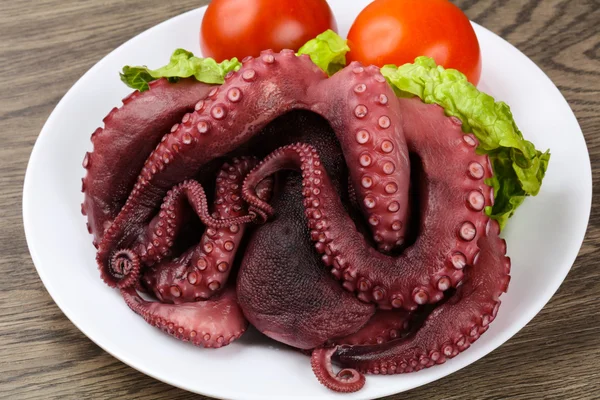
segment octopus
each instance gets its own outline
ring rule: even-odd
[[[286,50],[244,59],[241,70],[227,74],[223,85],[210,85],[185,78],[174,84],[163,79],[152,82],[148,91],[132,93],[103,119],[104,126],[92,134],[93,152],[85,153],[82,212],[97,251],[96,259],[101,278],[110,287],[119,290],[127,305],[149,323],[176,338],[203,347],[220,348],[238,339],[251,324],[263,334],[308,355],[316,378],[327,388],[340,392],[354,392],[365,386],[365,374],[396,374],[412,372],[443,363],[465,350],[487,330],[499,311],[500,295],[508,289],[511,265],[498,226],[484,211],[493,204],[493,189],[484,182],[493,175],[487,155],[477,155],[477,139],[461,130],[461,120],[446,116],[440,106],[422,103],[418,98],[398,98],[377,67],[352,63],[330,78],[307,57]]]

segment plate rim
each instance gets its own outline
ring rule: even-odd
[[[203,6],[178,14],[151,27],[130,38],[106,54],[82,75],[77,80],[61,98],[48,117],[38,135],[32,149],[27,165],[23,184],[22,199],[22,216],[27,246],[35,268],[46,290],[54,302],[75,327],[94,343],[113,357],[129,366],[152,378],[187,391],[220,399],[261,399],[255,395],[228,389],[229,395],[225,396],[221,393],[201,392],[195,388],[170,381],[155,374],[142,363],[131,359],[126,355],[114,352],[104,343],[82,328],[72,315],[67,304],[63,303],[52,285],[41,267],[41,259],[38,255],[32,237],[35,224],[28,215],[28,211],[32,206],[32,177],[35,161],[49,135],[50,126],[53,120],[65,106],[65,99],[71,96],[105,60],[109,56],[123,47],[133,40],[148,35],[168,23],[192,13],[202,12],[206,10],[207,6]],[[486,32],[510,47],[512,52],[516,52],[524,57],[537,71],[557,92],[561,100],[569,109],[570,115],[574,120],[578,129],[577,137],[583,141],[587,156],[585,162],[588,178],[585,183],[585,187],[589,189],[586,207],[585,229],[578,235],[579,248],[563,273],[559,275],[556,284],[545,288],[544,294],[549,294],[544,302],[538,302],[539,306],[533,307],[531,313],[524,318],[522,324],[511,324],[504,331],[497,335],[499,343],[490,349],[484,348],[469,362],[459,364],[455,370],[445,375],[433,376],[420,383],[410,385],[399,392],[379,392],[375,396],[386,396],[400,393],[424,386],[439,379],[449,376],[481,359],[500,347],[527,325],[548,303],[563,283],[578,257],[589,227],[593,194],[593,185],[591,161],[587,144],[580,125],[570,105],[561,92],[543,70],[531,59],[508,41],[483,26],[471,21],[475,28]],[[302,397],[285,394],[285,398],[300,398]]]

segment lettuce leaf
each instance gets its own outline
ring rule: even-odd
[[[503,102],[496,102],[494,98],[480,91],[468,81],[464,75],[456,70],[444,68],[435,64],[434,60],[428,57],[418,57],[413,64],[406,64],[402,66],[386,65],[380,70],[399,96],[406,97],[417,96],[426,103],[434,103],[443,107],[447,115],[459,118],[462,122],[463,132],[473,133],[479,141],[478,152],[489,156],[494,172],[494,177],[485,182],[494,188],[495,205],[486,209],[487,214],[498,221],[502,229],[527,196],[538,194],[549,163],[550,153],[538,151],[532,143],[524,139],[514,120],[508,105]]]
[[[211,84],[222,84],[227,73],[231,71],[238,71],[242,64],[235,58],[218,63],[213,58],[202,58],[196,57],[190,52],[183,49],[176,49],[172,55],[168,64],[155,70],[151,70],[145,66],[139,66],[135,67],[125,66],[120,74],[121,80],[129,87],[142,91],[149,90],[148,82],[165,77],[174,82],[181,78],[187,78],[193,76],[199,81]]]
[[[239,70],[242,64],[235,58],[218,63],[213,58],[198,58],[188,51],[183,49],[176,49],[172,55],[168,64],[160,68],[152,70],[145,66],[125,66],[120,74],[120,78],[127,86],[140,91],[148,90],[150,81],[162,78],[168,78],[171,82],[175,82],[181,78],[187,78],[193,76],[199,81],[211,84],[223,84],[225,75],[229,72]],[[346,41],[331,30],[327,30],[301,47],[297,55],[308,54],[313,62],[330,75],[344,68],[346,64],[345,54],[350,50]]]
[[[341,38],[338,34],[331,30],[328,30],[309,41],[299,49],[297,55],[308,54],[313,62],[330,76],[342,69],[346,66],[346,54],[350,49],[347,44],[347,41]]]

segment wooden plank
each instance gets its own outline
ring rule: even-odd
[[[201,398],[152,379],[121,363],[100,349],[73,326],[53,303],[36,274],[27,250],[21,219],[21,196],[23,176],[32,146],[44,122],[56,104],[73,83],[96,62],[118,45],[159,22],[206,3],[202,0],[182,0],[175,2],[151,2],[139,0],[70,1],[44,0],[33,2],[4,0],[0,8],[0,74],[4,87],[0,94],[0,132],[2,143],[0,150],[0,271],[3,277],[0,281],[0,398],[13,399],[165,399]],[[598,399],[600,387],[600,273],[597,267],[600,243],[600,208],[595,202],[586,239],[574,267],[559,291],[539,315],[516,336],[484,359],[442,380],[404,394],[388,397],[393,400],[426,399]],[[594,169],[600,165],[600,8],[598,1],[529,0],[461,0],[456,3],[474,20],[508,40],[535,61],[559,87],[575,112],[585,134]],[[599,174],[594,171],[594,185],[599,185]]]

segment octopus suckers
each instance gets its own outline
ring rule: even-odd
[[[177,298],[181,296],[181,291],[179,287],[175,286],[171,286],[170,291],[171,295]]]
[[[392,230],[397,231],[401,230],[403,226],[403,225],[402,221],[398,220],[397,220],[393,222],[391,226],[392,226]],[[402,240],[399,240],[399,245],[402,244]]]
[[[361,104],[357,106],[356,107],[354,112],[356,117],[360,119],[364,118],[368,113],[368,110],[366,106]]]
[[[468,144],[468,145],[472,147],[476,146],[477,143],[475,139],[470,135],[464,135],[463,138],[464,142]]]
[[[366,175],[362,177],[361,181],[361,185],[365,188],[370,188],[373,184],[373,180],[370,176]]]
[[[397,212],[399,210],[400,206],[398,202],[394,201],[388,205],[388,211],[393,212]]]
[[[472,241],[475,237],[477,233],[477,231],[473,223],[468,221],[465,221],[461,226],[459,230],[459,235],[463,240],[468,241]]]
[[[417,304],[422,305],[426,304],[429,300],[429,296],[426,290],[416,288],[413,294],[413,299]]]
[[[451,116],[450,119],[454,125],[459,126],[463,125],[462,124],[462,121],[458,118],[454,116]]]
[[[366,91],[367,87],[366,85],[361,83],[355,86],[354,91],[357,93],[362,93]]]
[[[196,112],[201,112],[204,108],[205,104],[204,100],[201,100],[196,103],[194,108]]]
[[[466,266],[467,262],[466,256],[462,253],[460,252],[456,252],[452,254],[451,258],[451,262],[454,268],[458,270],[461,270]]]
[[[266,54],[262,56],[262,60],[267,64],[273,64],[275,60],[274,56],[271,54]]]
[[[395,170],[395,165],[390,161],[383,163],[383,172],[388,175],[391,175]]]
[[[199,133],[204,134],[208,132],[209,128],[209,123],[206,121],[200,121],[197,125],[197,129]]]
[[[389,117],[387,116],[382,116],[378,119],[378,123],[381,128],[386,129],[390,127],[391,125],[391,121]]]
[[[440,291],[444,291],[448,290],[451,286],[451,282],[449,277],[445,276],[442,276],[438,281],[437,286]]]
[[[83,168],[87,168],[86,169],[90,166],[90,153],[88,152],[86,152],[82,163]]]
[[[358,282],[358,290],[363,291],[363,292],[369,290],[371,286],[371,283],[368,279],[364,278],[360,278]]]
[[[385,291],[383,288],[379,287],[375,287],[373,290],[372,294],[375,301],[380,301],[384,299],[385,295]]]
[[[472,190],[474,191],[469,192],[467,200],[468,202],[469,207],[475,211],[482,211],[485,205],[485,200],[484,196],[481,192],[477,190]]]
[[[183,134],[182,138],[182,142],[187,145],[192,143],[192,136],[187,132]]]
[[[364,130],[359,130],[356,135],[356,139],[359,144],[365,144],[369,141],[370,137],[370,135],[368,131]]]
[[[221,120],[225,118],[227,113],[225,108],[221,105],[216,105],[212,107],[211,112],[212,117],[218,120]]]
[[[200,257],[202,258],[199,258],[196,264],[197,266],[200,270],[204,270],[208,267],[208,263],[206,259],[204,257]]]
[[[219,87],[215,86],[215,87],[211,89],[208,95],[208,97],[213,98],[216,96],[219,91]]]
[[[228,270],[229,266],[227,262],[222,262],[217,265],[217,270],[218,268],[219,272],[226,272]]]
[[[367,153],[362,153],[359,159],[359,161],[361,166],[366,167],[370,166],[372,162],[372,160],[371,156]]]
[[[485,172],[483,167],[480,163],[476,162],[471,162],[468,167],[468,171],[471,178],[476,179],[481,179],[485,176],[484,175]]]
[[[385,192],[389,194],[392,194],[397,192],[398,188],[397,184],[392,182],[385,185]]]
[[[380,94],[377,99],[378,103],[382,105],[386,105],[388,102],[388,97],[384,94]]]
[[[375,207],[376,203],[376,199],[370,196],[366,196],[364,199],[364,204],[367,208],[371,209]]]
[[[487,327],[489,325],[490,321],[490,316],[488,314],[484,314],[482,317],[482,319],[481,323],[482,327]]]
[[[189,283],[193,285],[197,285],[195,284],[198,283],[198,274],[194,271],[192,271],[188,273],[187,278]]]
[[[252,69],[248,69],[243,72],[242,77],[245,81],[253,81],[256,77],[256,71]]]
[[[235,87],[233,87],[227,92],[227,96],[228,100],[234,103],[236,103],[240,101],[242,96],[241,90],[239,88]]]
[[[388,140],[386,140],[382,142],[381,146],[381,150],[385,153],[389,153],[393,151],[394,147],[392,142]]]

